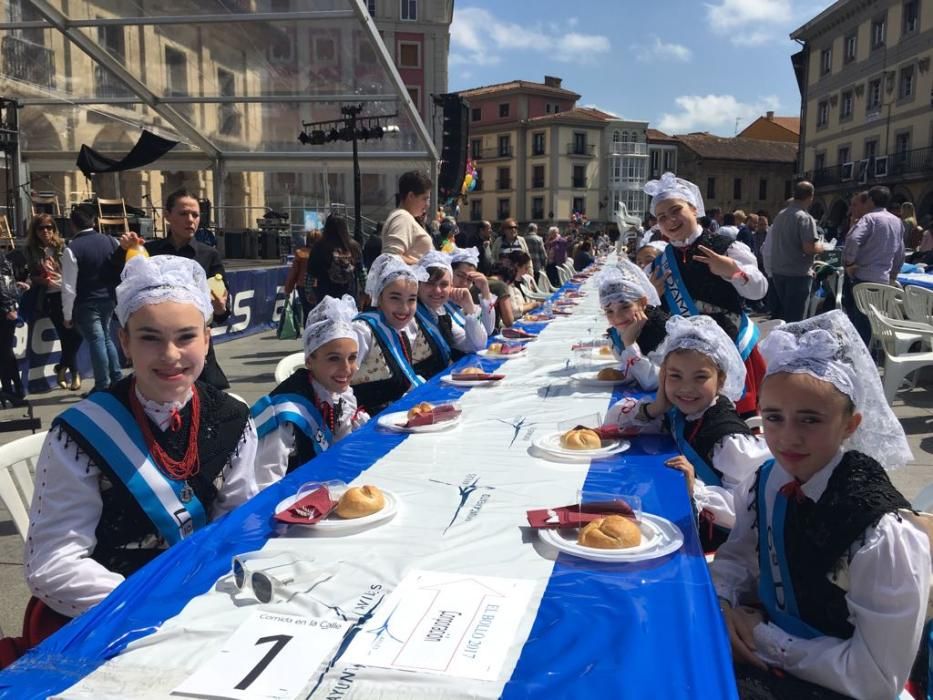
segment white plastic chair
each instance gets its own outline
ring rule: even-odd
[[[933,323],[933,291],[917,285],[908,285],[904,290],[904,309],[906,317],[911,321],[929,324]]]
[[[753,430],[763,431],[763,421],[762,416],[751,416],[745,419],[746,424],[749,429]]]
[[[297,370],[305,365],[305,356],[304,352],[296,352],[288,355],[277,363],[274,374],[276,384],[280,383],[292,375]]]
[[[36,463],[48,432],[44,431],[14,441],[0,447],[0,499],[10,513],[17,530],[25,543],[28,526],[28,511],[33,498]]]
[[[540,291],[548,293],[552,293],[556,290],[551,283],[545,271],[541,270],[538,275],[537,284]]]
[[[231,397],[248,406],[249,406],[249,403],[242,397],[232,392],[226,391],[227,395]]]
[[[906,322],[886,317],[871,303],[868,308],[873,330],[877,335],[885,355],[883,384],[885,396],[889,403],[893,402],[895,395],[904,379],[910,374],[926,366],[933,365],[933,352],[928,351],[914,352],[901,351],[899,333]],[[928,345],[933,339],[933,326],[928,330],[918,332],[919,337]],[[911,332],[920,331],[916,327],[922,325],[910,323]]]
[[[568,271],[565,266],[558,266],[557,269],[558,275],[561,285],[565,284],[572,276]]]
[[[529,274],[522,277],[524,284],[522,288],[522,292],[526,298],[533,300],[541,301],[547,299],[551,295],[542,292],[535,283],[532,275]]]
[[[871,324],[873,345],[879,339],[878,330],[868,310],[872,305],[878,310],[879,314],[892,321],[897,321],[895,332],[895,354],[900,354],[908,352],[912,346],[923,338],[921,328],[919,333],[910,328],[912,322],[904,321],[903,290],[894,286],[875,283],[861,283],[853,286],[853,293],[858,309],[868,317]]]
[[[764,340],[769,335],[771,331],[784,325],[786,323],[781,319],[771,319],[757,323],[760,340]]]

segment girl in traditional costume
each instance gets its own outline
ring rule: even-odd
[[[773,330],[761,347],[769,368],[759,396],[766,437],[774,458],[736,492],[737,523],[712,565],[712,574],[732,643],[741,698],[896,698],[904,686],[921,639],[930,586],[930,545],[907,501],[891,483],[885,471],[913,460],[904,432],[887,403],[875,365],[848,318],[839,310]]]
[[[359,407],[350,384],[357,367],[358,347],[357,333],[351,322],[359,314],[354,299],[348,294],[341,299],[325,296],[308,315],[302,339],[305,353],[305,367],[298,370],[255,404],[250,411],[259,437],[257,472],[275,481],[307,462],[368,421],[369,415]],[[260,482],[261,489],[269,484]]]

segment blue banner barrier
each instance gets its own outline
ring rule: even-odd
[[[276,327],[284,305],[284,283],[289,267],[280,266],[254,270],[239,270],[226,273],[226,278],[231,297],[231,314],[225,326],[212,328],[213,343],[221,343]],[[34,314],[27,323],[22,323],[16,330],[14,351],[19,363],[24,385],[31,392],[43,392],[55,387],[55,367],[60,357],[60,343],[52,322],[43,314]],[[86,344],[82,342],[77,358],[78,369],[83,378],[92,376],[90,357]],[[110,331],[116,341],[118,325],[115,318]],[[30,306],[35,297],[24,297],[23,306]]]

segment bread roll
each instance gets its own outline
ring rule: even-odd
[[[610,515],[587,523],[580,531],[578,539],[578,544],[589,547],[603,549],[620,549],[633,547],[640,544],[642,534],[637,522],[629,518],[618,515]]]
[[[484,370],[478,367],[467,367],[457,374],[464,375],[478,375],[485,374]]]
[[[335,510],[336,514],[341,518],[350,519],[363,517],[380,511],[385,505],[385,498],[380,489],[371,485],[365,485],[361,487],[351,487],[342,495]]]
[[[421,415],[429,413],[434,409],[433,405],[427,402],[422,402],[409,409],[406,417],[411,420]]]
[[[612,346],[604,345],[599,348],[599,354],[603,356],[612,356],[613,352]]]
[[[495,354],[501,353],[503,347],[503,343],[491,343],[488,347],[488,352]]]
[[[566,449],[581,450],[599,449],[602,446],[601,439],[595,431],[585,428],[575,428],[563,434],[560,439],[560,445]]]
[[[621,371],[611,367],[609,368],[604,368],[598,371],[596,379],[600,380],[613,381],[620,381],[626,379],[627,375]]]

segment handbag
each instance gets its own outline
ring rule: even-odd
[[[294,298],[294,291],[286,300],[280,317],[277,329],[277,338],[280,340],[290,340],[297,339],[299,335],[295,317],[294,308],[295,303]]]

